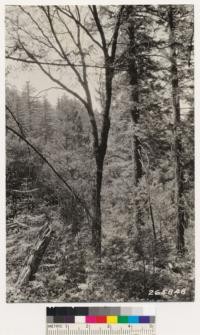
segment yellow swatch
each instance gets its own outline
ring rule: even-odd
[[[114,324],[118,322],[118,320],[117,316],[107,316],[107,323],[112,324]]]

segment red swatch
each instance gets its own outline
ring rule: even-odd
[[[96,323],[107,323],[107,317],[105,316],[96,316]]]

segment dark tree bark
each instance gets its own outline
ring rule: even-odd
[[[135,131],[139,122],[140,115],[139,104],[139,91],[138,72],[136,59],[137,55],[136,54],[135,35],[135,31],[134,22],[131,22],[129,26],[128,33],[130,46],[129,51],[129,64],[128,69],[129,79],[129,83],[131,87],[131,93],[132,105],[131,114],[133,125],[133,129],[132,150],[134,169],[133,176],[133,180],[134,188],[136,189],[142,176],[141,150],[140,141]],[[135,219],[136,226],[139,230],[141,223],[141,212],[138,200],[136,198],[136,192],[134,195]]]
[[[112,87],[113,71],[106,69],[106,101],[103,119],[103,123],[101,135],[101,141],[96,152],[96,187],[94,200],[95,202],[95,212],[92,230],[93,243],[95,250],[96,255],[101,256],[101,194],[103,174],[104,161],[107,149],[107,145],[109,132],[110,128],[110,118],[109,113],[111,104],[112,94]]]
[[[112,84],[114,73],[114,64],[115,60],[117,43],[119,30],[121,22],[121,17],[123,12],[124,6],[121,6],[118,15],[117,21],[115,25],[114,30],[110,54],[108,48],[103,28],[100,21],[96,7],[95,5],[90,8],[95,22],[101,38],[102,48],[104,54],[105,76],[105,106],[103,112],[103,122],[100,135],[100,139],[94,143],[94,152],[96,163],[96,186],[94,192],[94,216],[92,226],[92,241],[95,253],[98,258],[101,258],[102,223],[101,222],[101,194],[103,174],[104,161],[107,149],[107,145],[109,132],[110,128],[110,110],[112,98]]]
[[[111,67],[114,60],[113,61],[109,58],[105,61],[106,65],[105,71],[106,85],[106,95],[105,108],[103,114],[103,124],[101,133],[100,137],[101,141],[96,151],[96,170],[97,168],[96,175],[96,193],[94,198],[95,202],[95,212],[92,230],[92,237],[93,243],[95,250],[96,255],[99,256],[101,255],[101,194],[103,174],[104,161],[107,149],[107,145],[109,132],[110,128],[110,116],[109,116],[111,104],[112,96],[112,83],[114,72]],[[110,65],[110,61],[112,62]]]
[[[133,45],[131,48],[131,58],[130,62],[129,67],[130,85],[132,86],[132,98],[133,106],[131,110],[131,114],[134,127],[135,128],[136,128],[139,122],[140,114],[139,107],[138,109],[139,102],[138,75],[136,61],[134,53],[134,47]],[[140,160],[141,154],[140,155],[141,150],[140,141],[137,135],[138,134],[134,134],[133,140],[134,146],[134,182],[136,186],[142,176],[142,165]],[[134,45],[134,27],[129,28],[129,33],[130,43]]]
[[[177,59],[175,41],[175,19],[173,6],[169,6],[168,15],[169,35],[169,39],[171,67],[171,78],[172,96],[173,118],[173,129],[174,147],[175,169],[175,192],[177,213],[176,214],[177,241],[177,249],[179,252],[183,252],[185,247],[185,243],[184,232],[185,228],[184,219],[183,194],[184,190],[183,185],[183,169],[181,161],[182,147],[182,143],[180,131],[180,122],[181,124],[180,110],[179,82],[178,76]]]

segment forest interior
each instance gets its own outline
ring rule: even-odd
[[[194,301],[194,95],[193,74],[194,70],[193,39],[194,34],[193,5],[182,5],[56,6],[6,6],[6,164],[6,168],[7,302],[107,302],[148,301]],[[40,91],[41,81],[47,86]]]

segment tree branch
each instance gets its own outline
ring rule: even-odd
[[[59,51],[53,44],[49,38],[44,32],[41,27],[38,23],[33,17],[30,13],[31,12],[26,11],[23,6],[19,6],[19,7],[21,10],[22,11],[27,15],[38,29],[42,35],[47,41],[49,43],[49,47],[53,48],[60,57],[60,53]]]
[[[29,64],[35,64],[35,61],[27,59],[19,58],[8,55],[7,54],[6,58],[9,59],[17,61],[22,62]],[[55,66],[65,67],[69,67],[72,66],[66,63],[62,64],[64,63],[48,62],[43,61],[45,62],[40,61],[41,66],[42,65]],[[89,64],[85,64],[85,67],[91,68],[104,69],[107,67],[105,66],[95,65]],[[83,67],[83,64],[77,64],[73,63],[73,66],[76,67]]]
[[[8,106],[6,104],[6,108],[7,110],[11,115],[13,119],[17,125],[23,137],[25,137],[24,131],[20,123],[17,119],[14,114]]]
[[[94,140],[94,146],[96,151],[98,148],[98,141],[99,143],[98,134],[98,130],[94,113],[92,104],[92,100],[87,77],[87,70],[85,60],[85,55],[82,46],[81,42],[81,38],[80,33],[81,35],[80,27],[77,23],[77,46],[79,50],[81,58],[81,61],[83,65],[83,77],[85,93],[87,98],[88,108],[88,112],[93,134]],[[80,20],[80,14],[78,10],[77,14],[78,12],[79,22]]]
[[[125,6],[122,5],[119,11],[116,24],[115,27],[113,36],[113,40],[111,50],[111,62],[113,62],[115,58],[116,50],[117,46],[117,42],[119,31],[119,30],[121,23],[121,19],[123,11]]]
[[[107,45],[105,35],[99,18],[96,6],[94,4],[93,6],[89,6],[89,8],[92,14],[96,24],[98,30],[101,38],[103,51],[104,53],[105,59],[108,59],[109,57]]]
[[[74,67],[69,58],[65,52],[61,43],[54,28],[53,21],[50,12],[50,8],[51,7],[47,6],[47,12],[43,6],[41,8],[45,14],[48,20],[50,27],[51,30],[55,40],[60,50],[60,54],[61,58],[64,58],[67,62],[77,77],[78,80],[82,86],[83,88],[84,84],[83,81],[80,75],[80,74],[76,68],[77,67]]]
[[[53,81],[63,88],[69,93],[75,97],[79,100],[80,100],[83,105],[87,108],[88,106],[86,101],[77,93],[69,88],[59,80],[52,76],[52,74],[45,69],[42,64],[30,51],[26,49],[24,45],[20,42],[20,45],[23,50],[24,50],[28,57],[32,59],[33,61],[33,63],[37,64],[44,73]]]
[[[73,16],[71,12],[70,13],[63,9],[59,6],[55,6],[57,9],[59,11],[65,15],[69,18],[74,20],[74,22],[80,26],[85,32],[89,37],[98,47],[102,49],[102,45],[96,40],[85,26]]]

